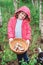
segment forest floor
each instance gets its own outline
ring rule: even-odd
[[[38,44],[38,48],[39,46],[42,50],[43,52],[43,42],[41,41],[41,37],[39,37],[36,43],[37,46]],[[18,60],[16,59],[15,61],[11,61],[6,64],[7,65],[18,65]],[[33,52],[29,50],[27,51],[29,52],[27,52],[30,57],[32,56],[33,53],[34,55],[34,52]],[[3,50],[0,45],[0,52],[4,51]],[[36,52],[37,54],[37,50],[35,49],[35,54]],[[0,63],[2,59],[0,57]]]

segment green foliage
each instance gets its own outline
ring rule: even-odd
[[[32,43],[30,49],[32,51],[34,51],[34,47],[35,49],[37,47],[36,43],[39,36],[39,32],[36,33],[32,32],[33,34],[32,39]],[[34,32],[34,29],[33,30]]]
[[[24,3],[30,3],[32,1],[30,0],[20,0]]]
[[[35,54],[33,54],[31,58],[29,63],[24,62],[23,58],[21,62],[20,60],[21,64],[22,65],[34,65],[38,62],[37,61],[35,58],[38,56]]]
[[[25,62],[24,62],[23,58],[21,62],[20,60],[21,64],[22,65],[29,65]]]
[[[7,24],[8,24],[8,20],[9,20],[9,18],[14,14],[14,6],[13,6],[13,3],[12,3],[13,1],[11,0],[8,1],[8,0],[5,1],[5,0],[0,0],[0,3],[2,2],[2,4],[0,4],[1,7],[1,11],[2,11],[2,28],[0,28],[0,37],[1,38],[0,41],[4,41],[5,38],[7,33]],[[5,4],[6,2],[7,4]],[[2,6],[3,3],[3,6]],[[7,3],[7,2],[9,2]],[[9,4],[8,4],[9,3]],[[13,8],[12,8],[13,7]]]
[[[34,54],[31,58],[30,63],[29,61],[29,65],[35,65],[37,62],[36,58],[35,60],[36,54]]]
[[[4,1],[6,0],[0,0],[0,6],[3,6],[7,7],[13,5],[13,1],[11,0],[7,1],[9,0]]]
[[[7,64],[5,63],[13,60],[16,60],[17,58],[16,54],[10,50],[8,46],[4,46],[4,50],[2,56],[2,60],[1,64],[3,65]]]

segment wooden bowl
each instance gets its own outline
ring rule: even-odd
[[[24,39],[19,38],[15,38],[10,44],[10,46],[11,50],[15,52],[17,54],[21,54],[27,51],[29,46]],[[17,43],[22,45],[23,50],[21,51],[22,50],[17,50],[16,48],[16,51],[14,47],[18,45],[16,45]]]

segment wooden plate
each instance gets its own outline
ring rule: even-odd
[[[28,49],[28,45],[24,39],[19,38],[15,38],[10,44],[10,46],[11,50],[12,50],[17,54],[21,54],[27,51]],[[18,46],[16,45],[17,43],[21,45],[22,45],[23,50],[15,50],[15,46]]]

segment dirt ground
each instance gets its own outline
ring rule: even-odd
[[[38,48],[39,46],[42,50],[43,52],[43,39],[42,41],[40,36],[39,39],[38,38],[37,42]]]

